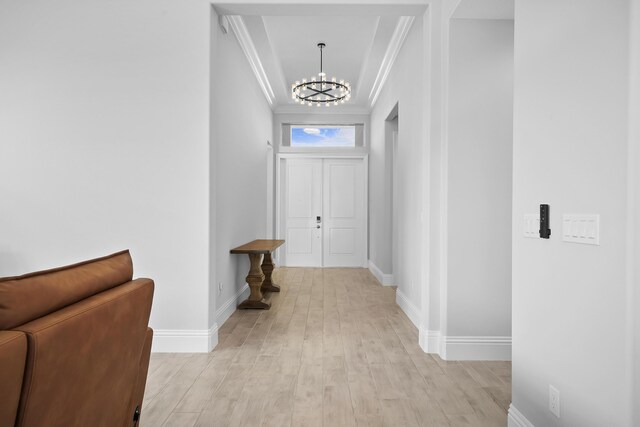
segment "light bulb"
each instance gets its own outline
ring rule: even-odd
[[[300,81],[296,81],[295,84],[296,86],[300,85]]]
[[[302,81],[303,85],[305,83],[307,83],[307,81],[308,80],[304,79]]]

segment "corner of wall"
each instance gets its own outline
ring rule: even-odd
[[[393,274],[386,274],[381,271],[375,264],[372,260],[368,260],[368,269],[378,281],[381,285],[386,286],[390,286],[394,285],[394,279]]]
[[[218,342],[218,324],[216,322],[209,330],[164,330],[160,329],[154,330],[152,349],[152,353],[207,353],[213,350]]]

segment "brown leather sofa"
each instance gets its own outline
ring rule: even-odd
[[[109,256],[56,269],[0,279],[0,427],[136,426],[141,412],[153,332],[148,325],[155,283],[149,279],[132,280],[133,268],[129,251],[123,251]]]

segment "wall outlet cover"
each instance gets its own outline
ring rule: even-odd
[[[549,388],[549,409],[556,417],[560,418],[560,392],[554,386],[550,385]]]

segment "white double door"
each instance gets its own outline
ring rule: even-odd
[[[286,158],[285,163],[282,190],[283,197],[281,214],[283,221],[282,226],[285,240],[283,264],[289,266],[324,267],[363,267],[365,263],[366,239],[366,177],[365,158]]]

